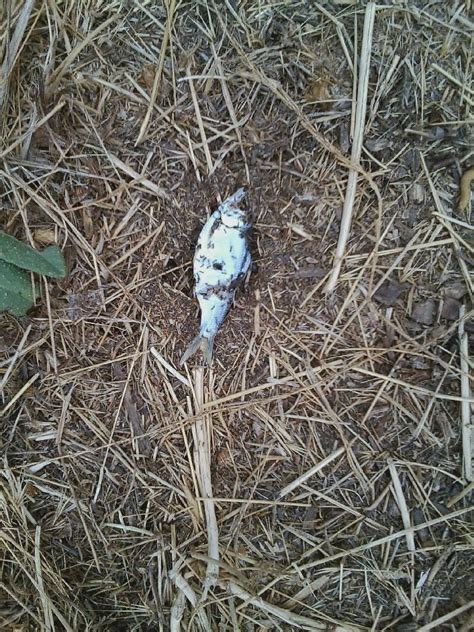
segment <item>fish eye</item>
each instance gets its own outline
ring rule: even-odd
[[[213,269],[217,270],[222,271],[223,267],[223,264],[220,262],[214,262],[212,266],[213,268]]]

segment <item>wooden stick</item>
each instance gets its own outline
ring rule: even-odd
[[[375,2],[369,2],[366,8],[364,23],[364,28],[359,70],[359,76],[355,117],[355,127],[351,157],[351,161],[358,165],[360,161],[367,105],[367,100],[373,31],[375,14]],[[333,292],[338,280],[350,231],[358,177],[358,171],[351,168],[349,173],[338,242],[332,271],[325,289],[326,293]]]

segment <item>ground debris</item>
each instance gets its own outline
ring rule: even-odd
[[[63,282],[40,280],[36,307],[22,320],[0,313],[0,395],[1,432],[0,521],[2,628],[24,630],[254,630],[259,628],[353,631],[418,629],[467,630],[472,612],[472,484],[463,477],[466,407],[460,399],[467,357],[458,350],[460,315],[467,335],[472,332],[469,217],[457,210],[459,174],[470,165],[472,92],[468,88],[471,29],[466,3],[382,2],[375,15],[366,103],[358,100],[365,4],[351,1],[323,2],[92,2],[10,0],[0,12],[2,119],[0,181],[0,226],[31,245],[59,244],[67,254],[69,275]],[[195,331],[199,311],[193,295],[192,260],[196,238],[213,208],[243,185],[253,214],[249,243],[255,267],[218,333],[212,369],[178,366],[179,359]],[[366,107],[353,221],[337,285],[330,297],[324,294],[338,238],[358,106]],[[207,510],[212,497],[217,521],[219,580],[205,583],[210,554]],[[200,456],[209,457],[213,496],[200,493]]]

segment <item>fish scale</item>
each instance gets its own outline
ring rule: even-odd
[[[239,205],[246,195],[245,190],[241,188],[219,205],[218,209],[213,212],[203,227],[198,239],[193,264],[195,283],[195,294],[199,302],[201,313],[200,331],[186,350],[181,360],[181,365],[201,348],[205,359],[209,365],[212,360],[214,338],[232,303],[237,287],[248,271],[251,261],[246,234],[249,228],[245,211],[241,209]]]

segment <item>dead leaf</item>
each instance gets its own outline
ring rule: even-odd
[[[331,97],[330,88],[329,90],[330,83],[328,79],[324,77],[320,77],[313,80],[310,85],[305,95],[305,99],[310,102],[315,102],[328,101]]]
[[[391,147],[393,143],[390,139],[383,137],[378,138],[370,139],[366,139],[365,145],[369,151],[376,153]]]
[[[375,293],[373,298],[378,302],[384,305],[389,306],[393,306],[397,300],[404,290],[408,288],[408,283],[401,283],[390,281],[383,284]]]
[[[449,297],[444,300],[441,313],[441,317],[451,321],[456,321],[459,317],[461,303],[455,299]]]
[[[452,298],[458,300],[459,300],[466,294],[467,290],[466,286],[462,283],[454,283],[444,288],[444,292],[446,297]]]
[[[328,271],[323,268],[313,266],[311,267],[303,268],[295,272],[293,276],[297,278],[322,278],[326,275]]]
[[[466,212],[470,206],[471,194],[471,183],[474,178],[474,166],[470,166],[462,175],[460,182],[459,199],[457,208],[459,212]]]
[[[140,415],[138,411],[134,395],[129,387],[126,383],[126,375],[117,361],[112,364],[114,375],[120,382],[125,382],[125,390],[123,400],[124,404],[123,411],[130,424],[133,436],[137,442],[139,451],[143,455],[148,456],[151,451],[151,447],[145,435]]]
[[[147,88],[148,92],[152,90],[153,85],[157,68],[156,64],[147,64],[142,67],[140,74],[138,78],[138,83],[143,86]]]
[[[96,230],[96,226],[95,228],[92,218],[91,210],[87,207],[82,207],[81,211],[83,223],[84,231],[87,238],[90,240]]]
[[[427,300],[427,301],[420,303],[415,304],[412,313],[412,319],[421,324],[427,325],[431,325],[434,320],[436,306],[434,300]]]
[[[44,228],[34,230],[33,235],[35,242],[43,245],[47,245],[51,244],[56,243],[56,239],[55,230],[48,228]]]
[[[288,228],[293,231],[293,232],[299,236],[303,237],[304,239],[313,240],[313,236],[305,230],[305,229],[301,224],[291,223],[287,223]]]

